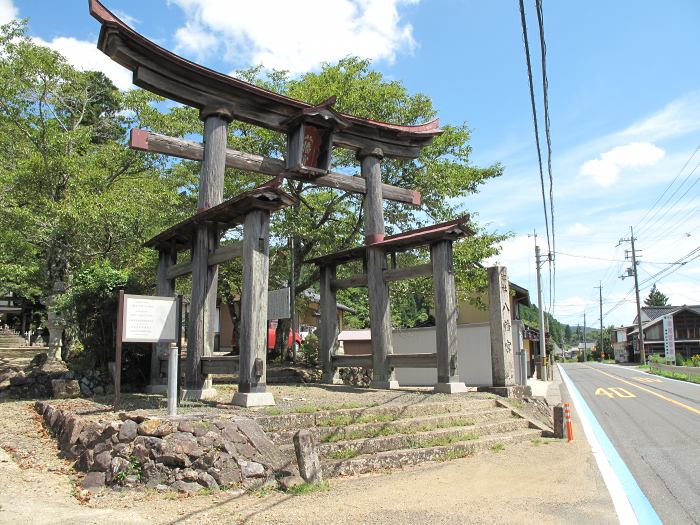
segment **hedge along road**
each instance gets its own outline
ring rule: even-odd
[[[628,467],[642,491],[665,524],[700,524],[700,385],[680,382],[644,373],[634,368],[597,364],[565,364],[563,368],[577,388],[597,420]]]

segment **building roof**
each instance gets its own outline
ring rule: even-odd
[[[303,295],[312,301],[320,304],[320,295],[310,289],[308,289],[303,292]],[[336,303],[336,308],[352,314],[356,314],[358,312],[352,308],[340,303]]]
[[[468,226],[469,214],[457,219],[443,223],[429,226],[387,237],[381,241],[310,259],[304,262],[321,265],[328,264],[339,264],[363,258],[368,247],[379,247],[384,248],[386,252],[403,251],[418,247],[427,245],[440,240],[456,240],[463,237],[474,235],[473,230]]]
[[[664,315],[675,315],[683,311],[688,311],[695,314],[700,315],[700,305],[684,305],[682,306],[645,307],[642,308],[642,328],[644,330],[662,321]],[[627,333],[629,335],[633,335],[639,332],[638,326],[635,324],[634,329]],[[645,321],[645,313],[649,320]],[[637,319],[635,316],[635,322],[636,324]]]
[[[292,121],[317,106],[290,98],[218,72],[187,60],[159,46],[135,31],[111,12],[99,0],[89,0],[90,14],[102,24],[97,47],[115,61],[133,72],[133,84],[165,97],[207,112],[226,114],[233,118],[269,129],[284,132],[288,131]],[[336,130],[333,137],[334,145],[357,151],[372,146],[381,147],[386,156],[409,159],[419,157],[421,149],[431,143],[434,137],[442,133],[437,119],[423,124],[406,126],[375,121],[338,112],[334,112],[339,119],[348,125]]]

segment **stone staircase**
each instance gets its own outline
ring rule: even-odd
[[[17,334],[10,332],[5,331],[0,333],[0,348],[21,348],[27,346],[26,341],[23,337]]]
[[[285,451],[294,456],[292,438],[297,429],[305,428],[312,432],[318,444],[324,475],[328,477],[358,474],[413,465],[428,461],[443,461],[472,455],[480,452],[499,449],[510,444],[531,440],[543,436],[543,430],[500,402],[494,399],[463,399],[459,401],[419,403],[410,405],[390,404],[375,407],[318,412],[307,414],[287,414],[255,418],[271,439]]]

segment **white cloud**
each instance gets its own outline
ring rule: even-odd
[[[599,185],[605,187],[610,186],[619,180],[620,172],[625,168],[638,167],[654,165],[664,157],[665,151],[651,143],[645,142],[635,142],[622,146],[616,147],[602,154],[598,158],[586,161],[580,168],[580,173],[585,176],[589,176]]]
[[[401,21],[399,6],[414,3],[418,0],[313,0],[280,2],[273,0],[261,0],[243,3],[224,0],[169,0],[182,8],[188,21],[176,31],[177,49],[201,58],[217,51],[221,44],[230,59],[298,73],[316,69],[325,61],[332,62],[349,55],[392,62],[397,52],[405,50],[410,51],[415,47],[412,25]]]
[[[113,9],[113,13],[120,19],[124,22],[131,27],[135,27],[136,25],[140,24],[140,20],[130,15],[124,11],[119,9]]]
[[[657,112],[636,122],[617,134],[619,139],[653,141],[658,141],[694,132],[700,129],[700,91],[695,91],[673,101]]]
[[[19,13],[18,9],[13,4],[12,0],[0,0],[0,24],[5,24],[11,21],[17,17]]]
[[[95,43],[76,39],[72,37],[57,37],[49,42],[38,38],[33,39],[37,44],[46,46],[62,54],[71,65],[81,70],[93,70],[102,72],[113,81],[118,89],[123,90],[130,88],[132,85],[132,76],[130,72],[98,50]]]
[[[580,223],[576,222],[575,224],[567,228],[567,234],[574,236],[582,236],[587,235],[591,232],[591,228]]]

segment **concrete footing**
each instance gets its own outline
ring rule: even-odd
[[[460,382],[451,382],[447,383],[439,383],[435,384],[434,389],[434,393],[442,393],[449,394],[464,393],[472,391],[476,391],[476,387],[467,387],[464,383]]]
[[[503,397],[512,398],[532,397],[532,392],[530,386],[514,385],[511,386],[496,387],[490,386],[477,388],[479,392],[489,392]]]
[[[212,388],[207,388],[203,389],[183,389],[181,392],[182,400],[191,401],[196,401],[214,399],[216,396],[216,389]]]
[[[343,382],[339,375],[339,371],[336,369],[332,374],[324,373],[323,372],[321,382],[324,384],[339,385],[343,384]]]
[[[238,392],[234,394],[232,403],[235,405],[245,407],[273,406],[276,404],[272,392],[252,393],[242,393]]]
[[[387,389],[391,390],[400,388],[399,382],[395,380],[388,381],[372,381],[370,384],[370,388],[379,389]]]

